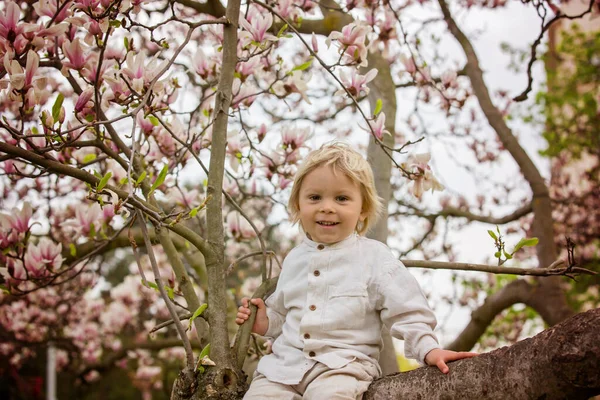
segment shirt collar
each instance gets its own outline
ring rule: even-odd
[[[319,246],[324,246],[324,249],[340,249],[349,247],[354,245],[358,239],[358,235],[355,231],[345,239],[341,241],[334,244],[327,244],[316,242],[310,239],[305,235],[303,239],[303,243],[311,249],[318,250],[323,250],[323,248],[319,248]]]

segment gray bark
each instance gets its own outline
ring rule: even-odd
[[[524,340],[510,347],[504,347],[474,358],[461,360],[450,364],[450,374],[444,375],[435,367],[427,367],[382,378],[373,383],[365,396],[365,400],[393,399],[400,398],[404,400],[417,399],[455,399],[468,400],[535,399],[555,400],[562,399],[587,399],[600,393],[600,337],[598,333],[600,328],[600,309],[595,309],[577,315],[529,339]]]

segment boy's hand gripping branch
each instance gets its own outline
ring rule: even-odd
[[[238,308],[238,312],[235,320],[236,324],[241,325],[248,320],[251,314],[250,304],[257,306],[257,312],[254,324],[251,331],[260,335],[264,335],[267,331],[269,326],[269,321],[267,316],[265,303],[262,299],[258,298],[248,299],[250,298],[242,298],[242,305]]]

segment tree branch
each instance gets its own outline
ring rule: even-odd
[[[385,400],[395,398],[406,400],[426,399],[433,400],[452,399],[459,398],[463,400],[499,400],[508,398],[557,400],[561,399],[584,400],[600,393],[600,343],[597,332],[600,325],[600,308],[577,315],[552,328],[546,330],[532,338],[524,340],[512,346],[499,349],[473,358],[460,360],[450,364],[450,374],[444,375],[434,366],[419,369],[382,378],[373,383],[364,397],[365,400]]]

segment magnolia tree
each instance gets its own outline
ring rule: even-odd
[[[172,383],[165,372],[171,362],[180,362],[181,373],[173,387],[171,398],[239,398],[245,389],[244,363],[250,339],[248,323],[236,334],[229,317],[242,295],[264,296],[272,290],[279,260],[294,245],[284,220],[286,197],[298,163],[320,138],[342,138],[365,150],[375,172],[378,191],[390,208],[369,235],[386,242],[389,230],[410,240],[397,243],[400,256],[417,250],[423,258],[446,257],[447,263],[406,261],[406,265],[537,275],[565,275],[579,272],[575,259],[560,259],[552,217],[553,205],[547,181],[519,142],[506,118],[518,107],[507,92],[490,93],[472,43],[453,16],[458,12],[505,7],[504,1],[460,1],[451,9],[446,1],[331,1],[228,2],[226,7],[218,1],[46,0],[37,2],[4,2],[0,9],[0,162],[3,196],[0,226],[2,293],[0,308],[2,369],[14,371],[39,357],[51,342],[57,368],[76,375],[78,383],[91,383],[112,368],[124,368],[145,398]],[[466,290],[461,302],[476,307],[471,321],[450,348],[472,349],[498,314],[518,303],[526,304],[551,326],[577,312],[567,303],[564,278],[547,276],[478,285],[491,293],[487,298]],[[439,197],[439,204],[422,199],[424,192],[444,189],[431,169],[429,153],[408,154],[423,138],[463,148],[473,162],[493,172],[495,162],[510,162],[518,180],[505,185],[486,179],[477,198],[455,195]],[[490,229],[492,247],[496,245],[495,267],[459,264],[446,230],[464,227],[467,220],[509,226]],[[593,0],[577,15],[564,14],[549,1],[529,1],[521,6],[536,9],[542,29],[530,52],[529,86],[516,100],[526,99],[531,89],[531,69],[544,33],[560,19],[581,17],[593,11]],[[538,243],[534,253],[521,252],[541,268],[524,270],[503,266],[521,249]],[[424,115],[440,114],[443,133],[435,133]],[[505,244],[512,231],[524,238],[513,247]],[[401,98],[413,101],[411,112],[399,112]],[[452,53],[435,46],[439,42],[459,44]],[[503,217],[492,211],[500,204],[508,211]],[[264,350],[257,341],[255,354]]]

